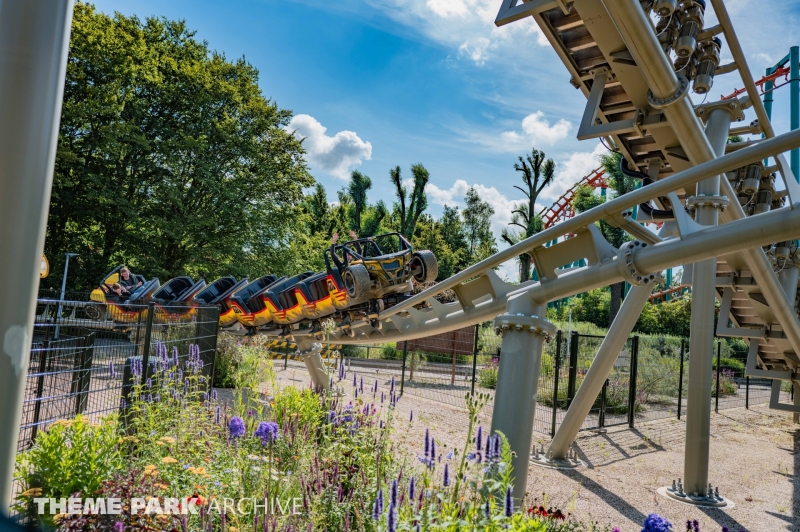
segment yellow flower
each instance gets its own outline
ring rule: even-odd
[[[69,427],[73,424],[73,420],[60,419],[60,420],[55,421],[54,423],[50,425],[50,428],[52,428],[60,426],[64,426]]]
[[[159,438],[160,442],[161,441],[168,444],[173,444],[177,441],[174,438],[166,436]]]
[[[20,496],[27,497],[40,497],[42,494],[42,489],[38,487],[34,487],[34,488],[29,489],[22,493]]]
[[[163,458],[162,458],[161,462],[167,464],[171,464],[178,463],[178,461],[172,457],[168,456]]]
[[[133,436],[127,436],[123,438],[121,438],[125,441],[127,441],[137,443],[140,441],[135,437]]]
[[[165,484],[161,483],[158,483],[154,484],[155,487],[161,489],[166,489],[169,487]]]
[[[61,514],[58,514],[53,517],[53,521],[56,523],[58,523],[62,520],[68,517],[68,514],[64,513],[59,513]]]

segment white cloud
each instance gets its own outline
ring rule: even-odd
[[[416,29],[428,38],[440,44],[458,49],[459,56],[480,65],[493,58],[506,58],[510,55],[530,57],[530,45],[549,46],[548,42],[531,17],[500,28],[493,25],[500,6],[499,0],[371,0],[369,3],[399,23]]]
[[[553,183],[543,190],[540,199],[542,203],[549,205],[554,202],[570,188],[593,170],[600,166],[599,157],[607,152],[606,148],[599,142],[591,152],[573,152],[561,160],[557,160],[556,169]]]
[[[341,179],[347,179],[351,170],[366,160],[371,159],[372,147],[371,142],[363,141],[355,132],[345,130],[337,133],[332,137],[326,134],[327,129],[312,116],[305,114],[300,114],[293,117],[286,129],[300,137],[304,138],[303,144],[307,152],[309,162],[313,165],[332,175]]]
[[[564,139],[569,133],[572,126],[570,122],[564,119],[561,119],[551,126],[549,122],[542,111],[538,110],[530,114],[523,119],[521,124],[522,128],[522,134],[515,131],[504,131],[501,135],[501,140],[506,144],[514,146],[514,150],[534,144],[541,144],[552,145],[559,141]]]
[[[491,206],[495,211],[491,218],[492,231],[498,239],[503,229],[508,227],[508,224],[511,220],[511,206],[513,202],[494,187],[490,187],[480,184],[469,185],[465,180],[460,179],[455,181],[449,189],[443,189],[431,183],[426,186],[426,192],[430,203],[441,205],[455,206],[464,209],[464,199],[470,186],[474,187],[480,198]]]

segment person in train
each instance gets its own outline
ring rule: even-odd
[[[136,276],[131,273],[127,267],[123,266],[120,270],[120,274],[119,285],[123,287],[125,291],[128,295],[132,292],[137,288],[142,285],[142,282],[137,282]]]

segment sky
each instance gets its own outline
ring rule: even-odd
[[[497,29],[493,23],[502,0],[136,0],[98,0],[94,4],[102,12],[181,19],[214,49],[233,59],[243,56],[260,71],[260,87],[265,95],[295,114],[289,127],[303,137],[312,174],[325,186],[330,201],[336,201],[336,191],[346,185],[350,171],[357,169],[373,179],[370,201],[395,201],[388,170],[400,165],[404,178],[411,178],[410,165],[421,162],[432,174],[428,187],[429,211],[438,217],[444,205],[462,206],[466,190],[472,185],[495,210],[491,226],[497,237],[510,220],[513,203],[524,198],[514,186],[522,183],[513,163],[536,147],[556,161],[556,180],[540,197],[540,207],[547,206],[598,165],[597,157],[606,151],[596,140],[576,141],[577,128],[587,100],[569,84],[568,72],[530,17]],[[799,44],[800,0],[726,0],[727,5],[755,78],[788,53],[790,46]],[[786,89],[776,92],[772,123],[778,133],[789,130],[789,95]],[[743,85],[737,73],[718,77],[709,96],[715,98]],[[713,25],[716,19],[709,8],[705,26]],[[722,64],[732,60],[729,52],[722,50]],[[514,268],[505,268],[502,275],[512,275]]]

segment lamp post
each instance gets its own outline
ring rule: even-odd
[[[62,313],[62,304],[64,300],[67,278],[70,258],[75,257],[80,255],[77,253],[66,253],[66,258],[64,272],[62,280],[62,285],[60,295],[58,308],[57,313],[57,324],[54,335],[55,339],[59,339],[59,333],[60,325],[58,325],[58,321],[60,320]]]

